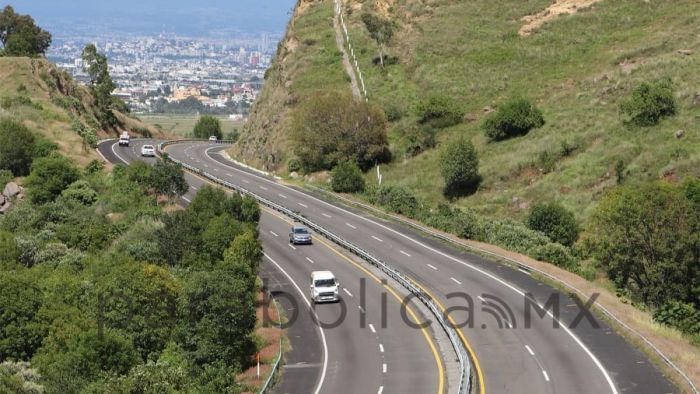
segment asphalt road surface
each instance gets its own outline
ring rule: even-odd
[[[383,287],[379,279],[325,241],[315,236],[313,245],[289,245],[288,234],[291,224],[288,219],[263,209],[260,225],[260,234],[265,254],[260,274],[265,284],[280,303],[290,321],[287,333],[292,349],[286,356],[282,379],[274,389],[274,393],[438,393],[445,381],[442,362],[429,335],[404,323],[399,300]],[[341,302],[311,306],[309,302],[309,273],[318,270],[332,270],[341,284]],[[121,147],[114,141],[104,141],[97,148],[108,161],[117,164],[127,164],[135,160],[142,160],[152,163],[157,159],[140,157],[140,149],[143,144],[156,144],[156,140],[132,140],[130,147]],[[186,174],[190,189],[181,199],[183,205],[189,203],[206,181],[194,175]],[[376,300],[386,299],[386,306]]]
[[[646,357],[606,324],[585,313],[586,309],[566,295],[532,278],[529,274],[453,248],[416,232],[288,186],[235,165],[217,153],[227,146],[208,143],[191,142],[170,146],[167,150],[173,157],[254,192],[286,207],[295,210],[409,275],[433,294],[446,308],[471,307],[470,311],[458,310],[450,313],[458,324],[465,343],[472,349],[477,381],[477,392],[520,393],[669,393],[678,391]],[[551,307],[540,318],[536,305]]]

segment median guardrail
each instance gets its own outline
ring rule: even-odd
[[[468,394],[471,389],[471,366],[466,349],[462,343],[455,329],[449,322],[446,315],[440,310],[430,295],[423,291],[411,280],[396,269],[359,247],[347,241],[321,226],[309,220],[302,215],[246,189],[217,177],[207,172],[176,159],[167,154],[167,159],[182,166],[182,167],[215,183],[255,199],[258,203],[283,214],[303,224],[309,228],[371,264],[399,283],[428,308],[447,335],[453,348],[457,355],[460,368],[460,379],[457,393]],[[209,142],[205,140],[193,139],[167,141],[158,145],[158,152],[162,155],[164,148],[170,145],[187,142]],[[227,143],[221,140],[216,143]]]

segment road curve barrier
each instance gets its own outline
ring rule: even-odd
[[[469,394],[471,389],[471,364],[466,350],[455,329],[449,322],[445,313],[440,310],[430,295],[423,291],[411,280],[399,271],[368,252],[336,235],[330,231],[295,212],[246,189],[221,179],[207,172],[176,159],[167,154],[167,159],[182,166],[189,171],[199,175],[217,184],[233,190],[241,194],[254,198],[258,203],[283,214],[313,230],[348,251],[356,255],[377,268],[396,281],[406,289],[429,309],[447,335],[454,350],[457,355],[460,368],[460,377],[458,389],[458,394]],[[207,140],[193,139],[184,139],[164,142],[158,145],[158,151],[163,157],[163,149],[168,146],[180,143],[193,142],[208,142]],[[229,141],[217,141],[217,143],[226,143]]]

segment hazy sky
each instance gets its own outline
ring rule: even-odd
[[[86,27],[95,28],[102,26],[107,29],[133,33],[150,33],[162,31],[175,32],[188,35],[206,35],[216,31],[281,32],[285,27],[296,0],[101,0],[14,0],[10,1],[0,0],[0,8],[10,3],[19,13],[32,15],[40,26],[44,26],[48,29],[72,30]]]

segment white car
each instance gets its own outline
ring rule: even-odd
[[[155,149],[153,145],[143,145],[141,149],[141,156],[148,157],[155,157]]]
[[[339,298],[338,291],[340,285],[331,271],[315,271],[311,272],[310,295],[313,303],[330,302],[336,302],[340,300]]]
[[[209,141],[214,141],[214,142],[218,140],[216,136],[210,136],[209,139]]]

